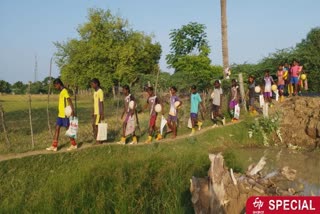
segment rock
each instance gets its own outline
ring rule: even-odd
[[[278,109],[277,107],[276,110],[281,112],[282,117],[281,118],[280,126],[282,133],[282,138],[284,143],[291,143],[291,145],[304,146],[309,146],[313,144],[317,139],[320,139],[320,115],[319,111],[320,98],[300,97],[295,97],[291,99],[287,99],[284,103],[279,103]]]
[[[235,213],[242,213],[245,207],[246,201],[250,196],[269,195],[293,195],[296,191],[290,187],[291,185],[289,181],[292,181],[295,177],[296,171],[288,167],[284,167],[268,174],[264,177],[259,173],[266,164],[264,156],[262,157],[258,163],[249,168],[245,174],[233,176],[237,179],[237,186],[232,182],[229,171],[224,166],[223,156],[219,153],[218,155],[212,154],[209,155],[211,165],[209,170],[208,177],[202,178],[198,178],[192,177],[191,181],[190,190],[192,196],[191,200],[196,214]],[[280,186],[284,182],[284,187]]]

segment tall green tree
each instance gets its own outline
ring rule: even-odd
[[[44,94],[48,93],[48,86],[47,88],[43,81],[41,82],[42,81],[37,81],[35,82],[34,82],[31,84],[30,91],[31,94]]]
[[[171,68],[173,68],[175,72],[172,76],[172,80],[171,82],[175,85],[179,86],[180,89],[184,90],[188,90],[191,84],[197,85],[200,89],[204,89],[210,85],[210,81],[214,78],[218,78],[217,71],[216,67],[211,65],[211,61],[209,57],[210,50],[207,39],[207,35],[205,31],[206,28],[205,25],[194,22],[184,25],[179,29],[175,29],[171,31],[170,35],[171,41],[171,49],[170,54],[166,55],[167,62]],[[222,69],[218,72],[221,74]]]
[[[10,83],[3,80],[0,80],[0,93],[10,93],[11,91],[11,85]]]
[[[318,27],[310,30],[305,39],[300,42],[294,47],[287,48],[279,50],[262,59],[259,63],[253,65],[253,64],[233,65],[233,71],[241,71],[248,74],[254,74],[256,77],[261,79],[264,74],[265,69],[271,70],[271,74],[275,74],[279,64],[288,63],[290,64],[293,60],[298,60],[303,67],[304,72],[306,72],[309,85],[309,91],[320,92],[320,28]]]
[[[295,54],[304,65],[307,69],[311,69],[316,70],[320,72],[320,27],[318,27],[310,30],[305,39],[304,39],[299,43],[297,45],[295,50]]]
[[[29,85],[25,84],[21,81],[18,81],[14,83],[11,88],[12,89],[12,93],[13,92],[16,94],[24,94],[28,91],[26,91],[28,86]]]
[[[185,57],[193,55],[194,56],[201,56],[208,57],[210,50],[208,43],[207,36],[205,29],[206,29],[205,25],[194,22],[190,22],[189,24],[183,26],[179,29],[175,29],[171,31],[170,36],[171,42],[170,47],[171,49],[170,54],[166,55],[167,64],[177,72],[181,71],[181,64],[180,60]]]
[[[80,39],[72,39],[64,43],[56,42],[55,44],[58,50],[56,54],[57,60],[57,64],[61,70],[61,78],[69,84],[84,88],[88,87],[88,83],[91,78],[96,77],[100,79],[101,83],[105,88],[109,89],[115,84],[121,83],[133,84],[137,81],[140,74],[147,74],[156,73],[159,68],[158,64],[161,53],[161,47],[159,43],[152,42],[152,37],[141,32],[135,31],[129,27],[128,21],[112,14],[109,10],[105,11],[100,9],[90,9],[87,22],[82,25],[78,28]]]
[[[320,27],[318,27],[310,30],[305,39],[304,39],[299,43],[298,43],[294,52],[294,54],[298,56],[297,59],[300,60],[300,61],[308,75],[309,88],[311,91],[315,91],[320,92]]]

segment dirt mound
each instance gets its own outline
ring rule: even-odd
[[[282,119],[280,124],[283,141],[284,143],[293,145],[302,146],[314,146],[320,139],[320,97],[294,97],[288,98],[285,102],[277,104],[273,111],[280,111],[282,115]]]

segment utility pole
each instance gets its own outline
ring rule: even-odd
[[[227,76],[225,71],[227,71],[229,66],[229,55],[228,44],[228,40],[227,21],[227,0],[220,0],[221,14],[221,26],[222,44],[222,51],[223,63],[223,67],[224,79]]]

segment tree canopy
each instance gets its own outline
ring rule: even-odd
[[[3,80],[0,80],[0,93],[10,93],[11,91],[11,87],[10,83]]]
[[[190,22],[189,24],[183,26],[179,29],[173,29],[170,34],[171,43],[170,46],[171,49],[170,54],[166,55],[167,62],[170,67],[175,69],[175,73],[179,71],[179,65],[182,65],[179,61],[185,57],[190,55],[199,56],[204,56],[208,57],[210,50],[207,39],[207,36],[205,30],[206,29],[205,25],[194,22]]]
[[[310,30],[305,39],[304,39],[293,47],[282,49],[270,54],[266,57],[256,64],[250,64],[234,65],[233,68],[234,71],[239,71],[256,76],[257,78],[261,78],[264,74],[264,70],[270,70],[271,74],[275,74],[279,64],[287,63],[291,64],[293,60],[298,60],[303,67],[304,72],[306,72],[310,91],[320,91],[320,28],[318,27]]]
[[[128,21],[112,14],[109,10],[105,11],[100,9],[89,9],[88,21],[78,28],[80,39],[71,39],[66,42],[56,42],[57,51],[56,56],[56,62],[61,71],[61,78],[67,84],[83,88],[88,87],[89,80],[94,77],[98,78],[103,86],[108,89],[117,83],[133,85],[138,79],[141,74],[155,74],[159,69],[158,63],[161,55],[161,45],[152,41],[152,36],[146,35],[142,32],[135,31],[129,27]]]
[[[166,55],[167,62],[171,68],[173,68],[175,72],[172,76],[172,82],[178,85],[184,89],[190,88],[190,84],[196,84],[200,89],[204,89],[210,85],[210,81],[214,78],[218,78],[221,73],[222,69],[221,67],[215,67],[211,65],[211,61],[209,57],[210,49],[208,44],[207,35],[205,31],[206,28],[205,25],[194,22],[190,22],[189,24],[183,25],[180,29],[176,29],[172,30],[170,34],[171,42],[171,49],[170,54]]]

